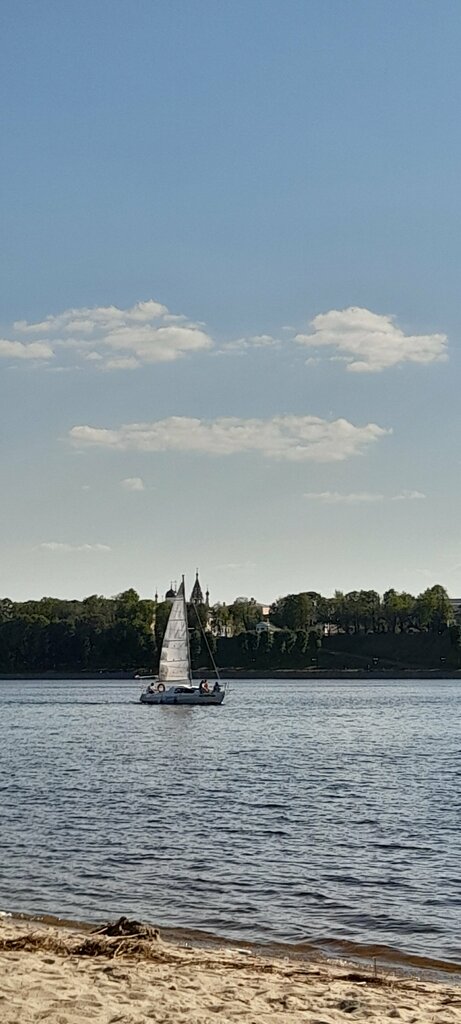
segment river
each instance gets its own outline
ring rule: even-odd
[[[94,921],[125,914],[165,926],[202,930],[233,939],[296,944],[313,943],[337,951],[376,952],[376,947],[461,964],[461,822],[461,683],[454,681],[324,681],[280,680],[234,681],[221,708],[148,707],[138,703],[140,685],[134,681],[0,681],[0,799],[1,833],[0,906],[2,910]]]

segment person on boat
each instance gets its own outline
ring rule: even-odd
[[[221,690],[218,679],[216,681],[213,688],[213,692],[220,692],[220,690]]]
[[[207,693],[209,692],[209,688],[208,683],[206,679],[202,679],[200,683],[199,689],[201,693]]]

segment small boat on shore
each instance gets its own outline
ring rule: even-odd
[[[140,697],[140,701],[145,704],[170,705],[196,705],[205,706],[222,704],[225,694],[225,685],[220,681],[217,669],[213,661],[216,680],[212,685],[204,678],[198,686],[194,685],[192,677],[186,598],[184,576],[178,591],[173,601],[162,645],[158,677],[149,678],[149,684]]]

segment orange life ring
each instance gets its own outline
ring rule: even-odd
[[[160,682],[157,686],[157,691],[160,692],[165,692],[165,686],[164,684]]]

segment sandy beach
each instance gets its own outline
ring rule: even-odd
[[[429,981],[418,977],[400,977],[378,966],[377,972],[343,962],[292,960],[259,955],[247,950],[223,947],[208,948],[170,943],[157,936],[95,935],[91,932],[2,917],[0,924],[0,1021],[4,1024],[30,1024],[41,1021],[50,1024],[76,1024],[87,1019],[99,1024],[153,1024],[210,1024],[215,1021],[253,1024],[294,1024],[303,1021],[313,1024],[334,1024],[354,1020],[377,1022],[392,1020],[422,1024],[449,1024],[461,1020],[461,988],[449,983]]]

